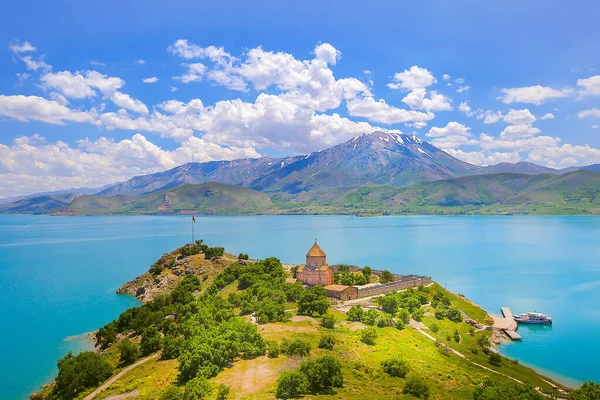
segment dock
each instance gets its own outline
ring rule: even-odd
[[[501,307],[502,317],[493,316],[494,323],[492,327],[493,329],[502,331],[513,340],[520,340],[523,338],[516,331],[518,327],[517,323],[514,319],[512,312],[509,307]]]

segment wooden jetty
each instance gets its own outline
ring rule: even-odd
[[[523,338],[516,331],[518,326],[514,318],[511,310],[507,307],[501,307],[501,311],[504,317],[499,317],[493,316],[494,323],[492,327],[493,329],[503,331],[507,335],[513,340],[520,340]]]

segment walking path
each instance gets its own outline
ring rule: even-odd
[[[82,400],[92,400],[99,394],[106,389],[120,378],[125,374],[131,370],[144,363],[159,356],[159,352],[150,356],[138,361],[135,363],[125,368],[117,374],[95,390]]]

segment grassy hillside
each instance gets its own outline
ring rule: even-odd
[[[324,356],[339,367],[340,381],[332,387],[305,389],[299,397],[348,399],[413,399],[404,392],[408,381],[417,377],[424,380],[432,399],[473,399],[473,392],[488,379],[521,388],[534,387],[548,394],[555,383],[518,363],[501,357],[499,364],[489,362],[492,350],[483,351],[489,344],[490,331],[475,329],[460,317],[454,320],[434,315],[452,310],[462,311],[478,323],[485,323],[489,318],[486,312],[463,297],[448,292],[436,284],[388,295],[399,300],[400,309],[385,312],[372,306],[378,304],[378,299],[355,301],[354,309],[360,309],[364,316],[359,321],[347,311],[351,305],[325,299],[319,290],[285,283],[291,272],[284,269],[277,258],[239,264],[230,256],[207,257],[211,249],[187,246],[163,257],[140,279],[133,280],[129,289],[136,290],[147,281],[154,281],[155,296],[143,306],[129,310],[98,332],[99,358],[88,365],[84,361],[72,370],[68,357],[63,364],[56,384],[48,386],[33,398],[40,399],[84,398],[111,376],[117,377],[104,387],[98,398],[121,395],[140,399],[160,399],[168,390],[173,396],[168,399],[181,399],[182,393],[200,383],[208,399],[216,399],[224,384],[228,387],[230,399],[274,399],[280,377]],[[109,371],[95,385],[74,379],[79,371],[98,370],[102,363]],[[392,376],[383,369],[382,362],[398,358],[408,367],[408,374],[401,377]],[[134,347],[141,343],[141,353],[125,359],[125,342]],[[333,316],[335,325],[325,328],[323,315]],[[333,346],[321,347],[322,337],[332,337]],[[365,331],[376,335],[372,342],[364,341]],[[74,382],[79,385],[74,395],[65,395],[64,386],[72,393]],[[410,321],[406,326],[397,322],[407,317]],[[178,279],[174,284],[163,284],[171,278]],[[144,363],[129,367],[138,358]],[[188,269],[180,275],[182,266]]]

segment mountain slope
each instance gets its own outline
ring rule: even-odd
[[[538,165],[533,163],[528,162],[508,163],[505,162],[494,165],[487,166],[482,168],[481,172],[485,174],[506,173],[536,174],[543,174],[547,173],[554,174],[560,174],[562,171],[551,168]]]
[[[45,195],[31,197],[27,197],[8,204],[4,204],[0,205],[0,213],[17,213],[40,214],[44,214],[54,209],[68,206],[77,195],[73,193],[65,193],[67,194]]]
[[[68,209],[80,214],[166,214],[200,212],[204,214],[244,214],[261,212],[272,206],[271,201],[267,195],[247,188],[219,183],[210,182],[197,185],[185,184],[175,188],[157,191],[137,197],[120,195],[114,196],[79,196],[69,205]]]

